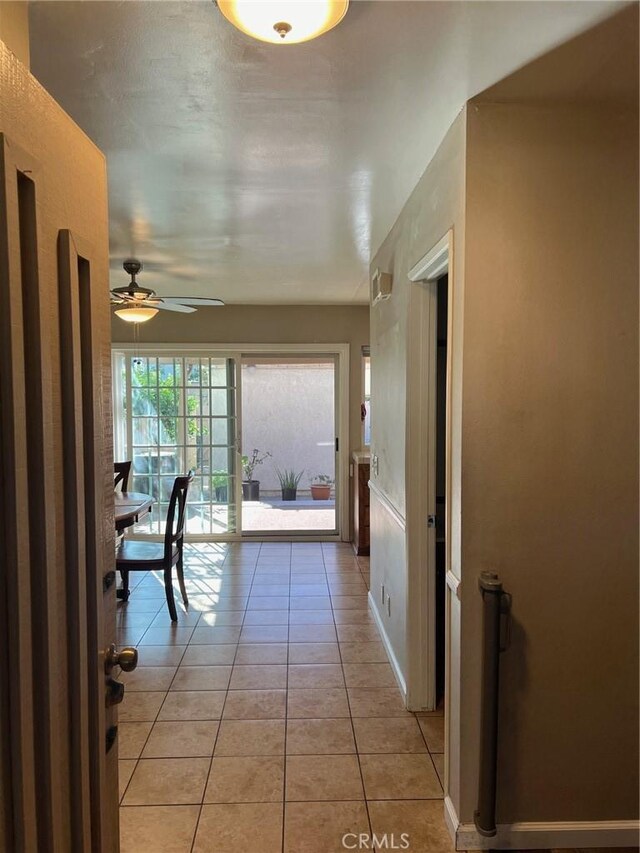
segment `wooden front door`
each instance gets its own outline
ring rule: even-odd
[[[117,707],[109,704],[104,654],[115,638],[115,596],[112,449],[111,439],[107,212],[104,157],[0,41],[0,637],[5,663],[0,669],[0,850],[33,853],[92,851],[110,853],[118,849],[117,796]]]

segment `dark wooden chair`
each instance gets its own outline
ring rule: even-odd
[[[132,463],[131,461],[126,461],[122,462],[114,462],[114,491],[121,483],[121,492],[128,492],[128,484]]]
[[[166,597],[168,608],[172,621],[178,621],[172,583],[172,570],[175,565],[183,603],[188,607],[188,599],[184,583],[183,566],[183,538],[186,515],[186,505],[189,486],[193,479],[193,471],[186,475],[177,477],[174,482],[167,513],[164,543],[134,541],[126,539],[120,544],[116,553],[116,567],[122,578],[122,588],[121,597],[126,601],[129,595],[129,571],[163,571]]]

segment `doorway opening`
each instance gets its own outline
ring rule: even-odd
[[[158,344],[118,344],[113,353],[114,452],[116,461],[131,460],[132,490],[153,497],[154,511],[136,527],[135,537],[162,536],[172,483],[178,474],[193,470],[185,532],[189,540],[218,541],[271,536],[292,538],[348,536],[348,506],[343,499],[348,481],[347,455],[340,446],[348,443],[349,427],[348,388],[349,366],[348,346],[262,345],[249,348],[209,345],[195,350],[186,345]]]
[[[446,642],[445,627],[446,599],[447,550],[446,533],[447,477],[446,467],[447,399],[448,311],[448,273],[436,280],[436,299],[437,303],[436,326],[436,426],[435,445],[436,449],[435,470],[436,543],[435,554],[435,613],[436,705],[440,705],[444,700],[445,686],[445,646]]]
[[[331,355],[313,356],[259,356],[251,354],[242,357],[242,523],[244,532],[265,534],[300,533],[337,533],[336,496],[337,449],[336,438],[338,431],[336,422],[337,358]]]

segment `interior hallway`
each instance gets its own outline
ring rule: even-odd
[[[349,848],[341,844],[344,833],[396,833],[409,833],[411,851],[452,851],[452,844],[444,824],[442,794],[444,748],[442,711],[418,717],[404,710],[397,684],[367,606],[368,559],[356,559],[349,545],[329,543],[243,543],[185,545],[185,574],[188,578],[189,608],[172,627],[167,610],[162,581],[151,574],[131,574],[132,598],[118,609],[118,645],[136,644],[140,654],[138,670],[118,677],[127,683],[120,719],[121,853],[189,852],[331,853]]]

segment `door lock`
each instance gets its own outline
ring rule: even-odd
[[[105,654],[105,672],[108,676],[116,665],[125,672],[130,672],[136,669],[138,662],[138,649],[130,647],[124,648],[118,652],[115,644],[111,644]]]
[[[435,528],[436,526],[436,515],[430,513],[427,517],[427,527],[430,528]]]

